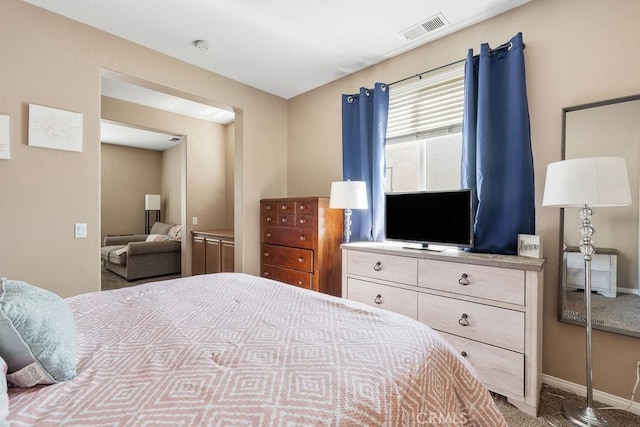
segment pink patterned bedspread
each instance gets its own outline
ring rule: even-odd
[[[402,425],[507,426],[487,390],[480,384],[466,362],[438,334],[418,322],[390,312],[249,275],[231,273],[190,277],[77,296],[68,299],[78,321],[79,361],[77,377],[65,383],[10,391],[10,425],[67,426],[317,426],[398,426]]]

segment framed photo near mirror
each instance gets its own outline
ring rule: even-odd
[[[628,335],[640,337],[640,264],[639,260],[640,228],[639,196],[640,190],[640,94],[631,96],[575,106],[563,109],[562,159],[605,156],[622,157],[626,159],[632,198],[631,206],[598,210],[593,239],[596,253],[592,261],[592,328]],[[584,303],[584,262],[579,251],[578,209],[561,208],[558,313],[558,319],[564,322],[584,325],[585,320]]]

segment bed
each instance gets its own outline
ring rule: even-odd
[[[222,273],[149,283],[128,288],[80,295],[65,300],[71,308],[77,329],[77,375],[69,380],[50,385],[9,389],[9,421],[11,426],[228,426],[336,425],[363,426],[438,425],[507,426],[491,397],[464,360],[438,334],[427,327],[401,315],[346,300],[239,273]]]

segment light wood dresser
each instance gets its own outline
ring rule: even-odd
[[[343,297],[400,313],[417,320],[440,332],[470,363],[488,389],[507,397],[509,401],[525,413],[536,416],[538,408],[542,369],[542,304],[544,259],[462,252],[454,249],[441,252],[433,252],[404,248],[400,245],[387,243],[362,243],[342,244],[343,268],[342,291]]]
[[[341,254],[343,211],[339,209],[329,209],[329,197],[302,197],[298,198],[261,199],[261,276],[304,288],[337,296],[341,296]]]

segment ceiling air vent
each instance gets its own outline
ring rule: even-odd
[[[408,40],[413,40],[421,36],[439,29],[449,25],[449,23],[442,13],[437,13],[439,14],[433,16],[422,22],[412,26],[404,30],[400,33]]]

